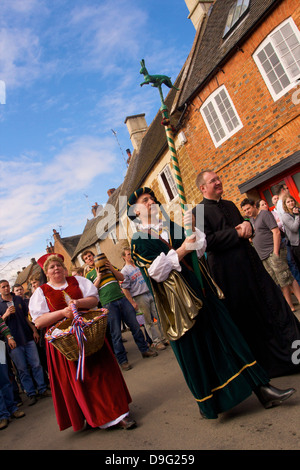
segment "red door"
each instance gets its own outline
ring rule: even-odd
[[[270,208],[273,209],[272,197],[274,194],[274,186],[278,184],[283,183],[287,185],[289,189],[290,194],[300,203],[300,165],[298,165],[293,169],[287,171],[278,175],[272,179],[257,188],[259,192],[261,198],[265,200]]]

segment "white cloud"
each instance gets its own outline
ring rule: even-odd
[[[2,207],[0,225],[1,236],[5,243],[6,247],[11,247],[20,242],[20,246],[30,239],[26,232],[37,225],[40,220],[45,220],[45,216],[54,210],[51,225],[56,224],[60,216],[60,211],[63,206],[63,201],[68,199],[70,205],[76,199],[78,192],[86,188],[96,179],[113,172],[116,163],[113,151],[114,145],[113,139],[107,139],[84,136],[79,138],[64,148],[48,163],[44,164],[23,156],[12,161],[0,161],[0,203]]]

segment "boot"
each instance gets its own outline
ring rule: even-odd
[[[276,388],[271,385],[267,384],[259,387],[255,392],[258,398],[261,403],[266,409],[279,405],[284,401],[291,397],[296,391],[294,388],[291,388],[283,390]]]

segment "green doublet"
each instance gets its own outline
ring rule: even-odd
[[[220,301],[203,278],[204,294],[201,288],[196,276],[185,264],[181,263],[182,270],[181,274],[197,296],[203,303],[193,326],[178,339],[170,343],[184,375],[186,382],[203,413],[209,418],[217,418],[218,414],[230,409],[248,397],[256,387],[270,382],[265,372],[256,361],[238,329],[232,321],[230,316],[222,301]],[[131,245],[132,251],[132,257],[141,270],[150,290],[155,290],[157,283],[149,278],[147,268],[160,253],[168,254],[169,248],[160,238],[151,237],[148,233],[136,232],[133,237]],[[184,239],[183,228],[171,223],[169,233],[169,242],[172,248],[176,250],[182,243]],[[185,259],[187,265],[192,266],[191,256],[187,255]]]

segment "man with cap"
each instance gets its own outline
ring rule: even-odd
[[[256,361],[224,306],[216,295],[207,272],[203,270],[202,283],[200,283],[193,270],[192,253],[195,249],[199,259],[203,255],[206,248],[205,234],[193,226],[193,234],[189,237],[185,236],[184,229],[173,222],[165,214],[166,222],[162,221],[158,208],[159,204],[151,188],[140,188],[131,195],[128,201],[127,216],[137,223],[137,232],[133,235],[131,243],[132,258],[141,271],[155,299],[162,326],[166,335],[170,340],[171,345],[189,387],[200,409],[200,413],[207,418],[217,418],[218,414],[230,409],[248,397],[254,391],[265,408],[269,408],[289,398],[295,391],[294,389],[280,390],[271,386],[265,372]],[[190,212],[185,218],[185,223],[193,221]]]

